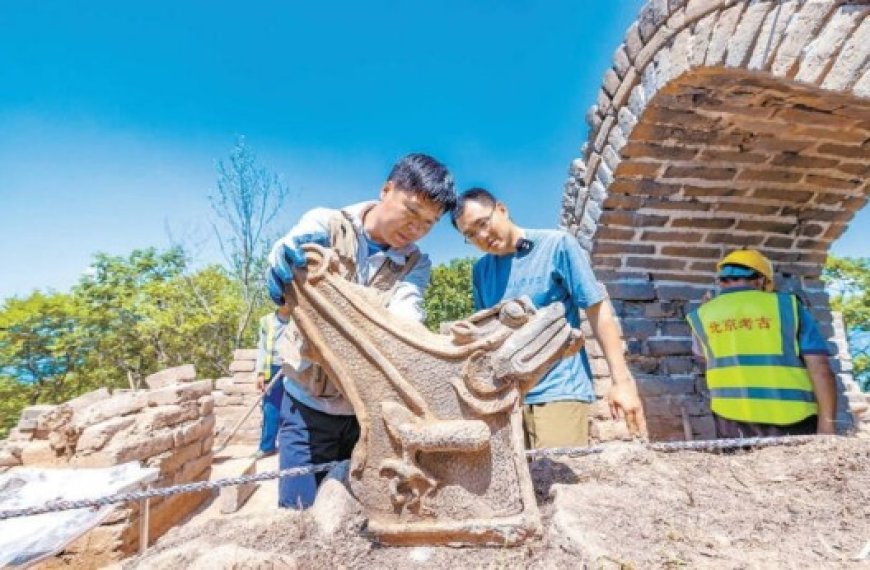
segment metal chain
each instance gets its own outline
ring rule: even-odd
[[[342,460],[302,467],[296,467],[250,475],[184,484],[168,487],[113,494],[93,499],[51,501],[41,506],[0,511],[0,521],[19,517],[84,508],[97,508],[117,503],[138,501],[155,497],[166,497],[183,493],[196,492],[269,480],[281,477],[295,477],[328,471],[342,463]],[[654,451],[666,452],[688,450],[718,450],[742,448],[756,448],[805,443],[821,437],[813,435],[795,436],[736,438],[732,439],[647,443],[643,446]],[[548,448],[527,450],[525,455],[531,460],[552,457],[578,457],[600,453],[605,450],[605,446],[596,446]]]

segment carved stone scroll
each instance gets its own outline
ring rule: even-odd
[[[394,544],[468,543],[473,544],[516,544],[540,532],[541,524],[525,456],[521,420],[521,397],[557,359],[579,350],[583,338],[567,324],[561,303],[538,310],[525,298],[508,301],[453,325],[449,335],[434,334],[418,323],[392,316],[369,289],[342,280],[338,274],[338,260],[333,251],[314,245],[306,245],[307,269],[299,272],[286,292],[295,322],[308,343],[307,355],[322,366],[352,405],[360,423],[361,437],[352,455],[349,486],[366,511],[369,531],[382,542]]]

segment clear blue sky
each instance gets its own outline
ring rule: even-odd
[[[0,298],[41,288],[67,289],[86,268],[95,251],[125,255],[135,248],[169,245],[169,234],[192,249],[201,263],[219,259],[210,226],[207,196],[215,186],[214,161],[227,155],[237,134],[244,134],[264,164],[282,175],[293,193],[279,229],[286,230],[304,210],[317,205],[339,206],[374,196],[394,160],[409,151],[429,152],[451,166],[461,188],[484,184],[508,201],[517,220],[526,226],[555,226],[567,168],[585,137],[584,111],[594,100],[613,51],[642,4],[641,0],[586,0],[442,2],[370,1],[364,2],[70,2],[6,0],[0,5],[0,240]],[[443,221],[423,243],[437,262],[476,253]],[[866,210],[833,250],[840,255],[867,255],[869,216]]]

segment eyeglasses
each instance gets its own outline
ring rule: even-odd
[[[495,203],[488,215],[473,222],[466,231],[462,233],[465,243],[468,244],[472,242],[480,233],[488,230],[491,226],[493,216],[497,206]]]

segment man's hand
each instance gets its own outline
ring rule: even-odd
[[[302,246],[306,243],[314,243],[324,246],[329,246],[329,240],[326,234],[317,233],[297,236],[288,243],[281,243],[278,248],[270,258],[270,265],[266,271],[266,284],[270,298],[278,305],[285,305],[284,289],[293,279],[294,269],[304,267],[306,263],[305,255]]]
[[[608,394],[607,399],[613,419],[624,418],[628,429],[632,436],[647,439],[648,436],[644,413],[636,385],[632,378],[618,380],[614,379],[614,383]]]
[[[258,391],[262,393],[266,392],[265,391],[265,376],[263,373],[259,373],[256,377],[256,386]]]

